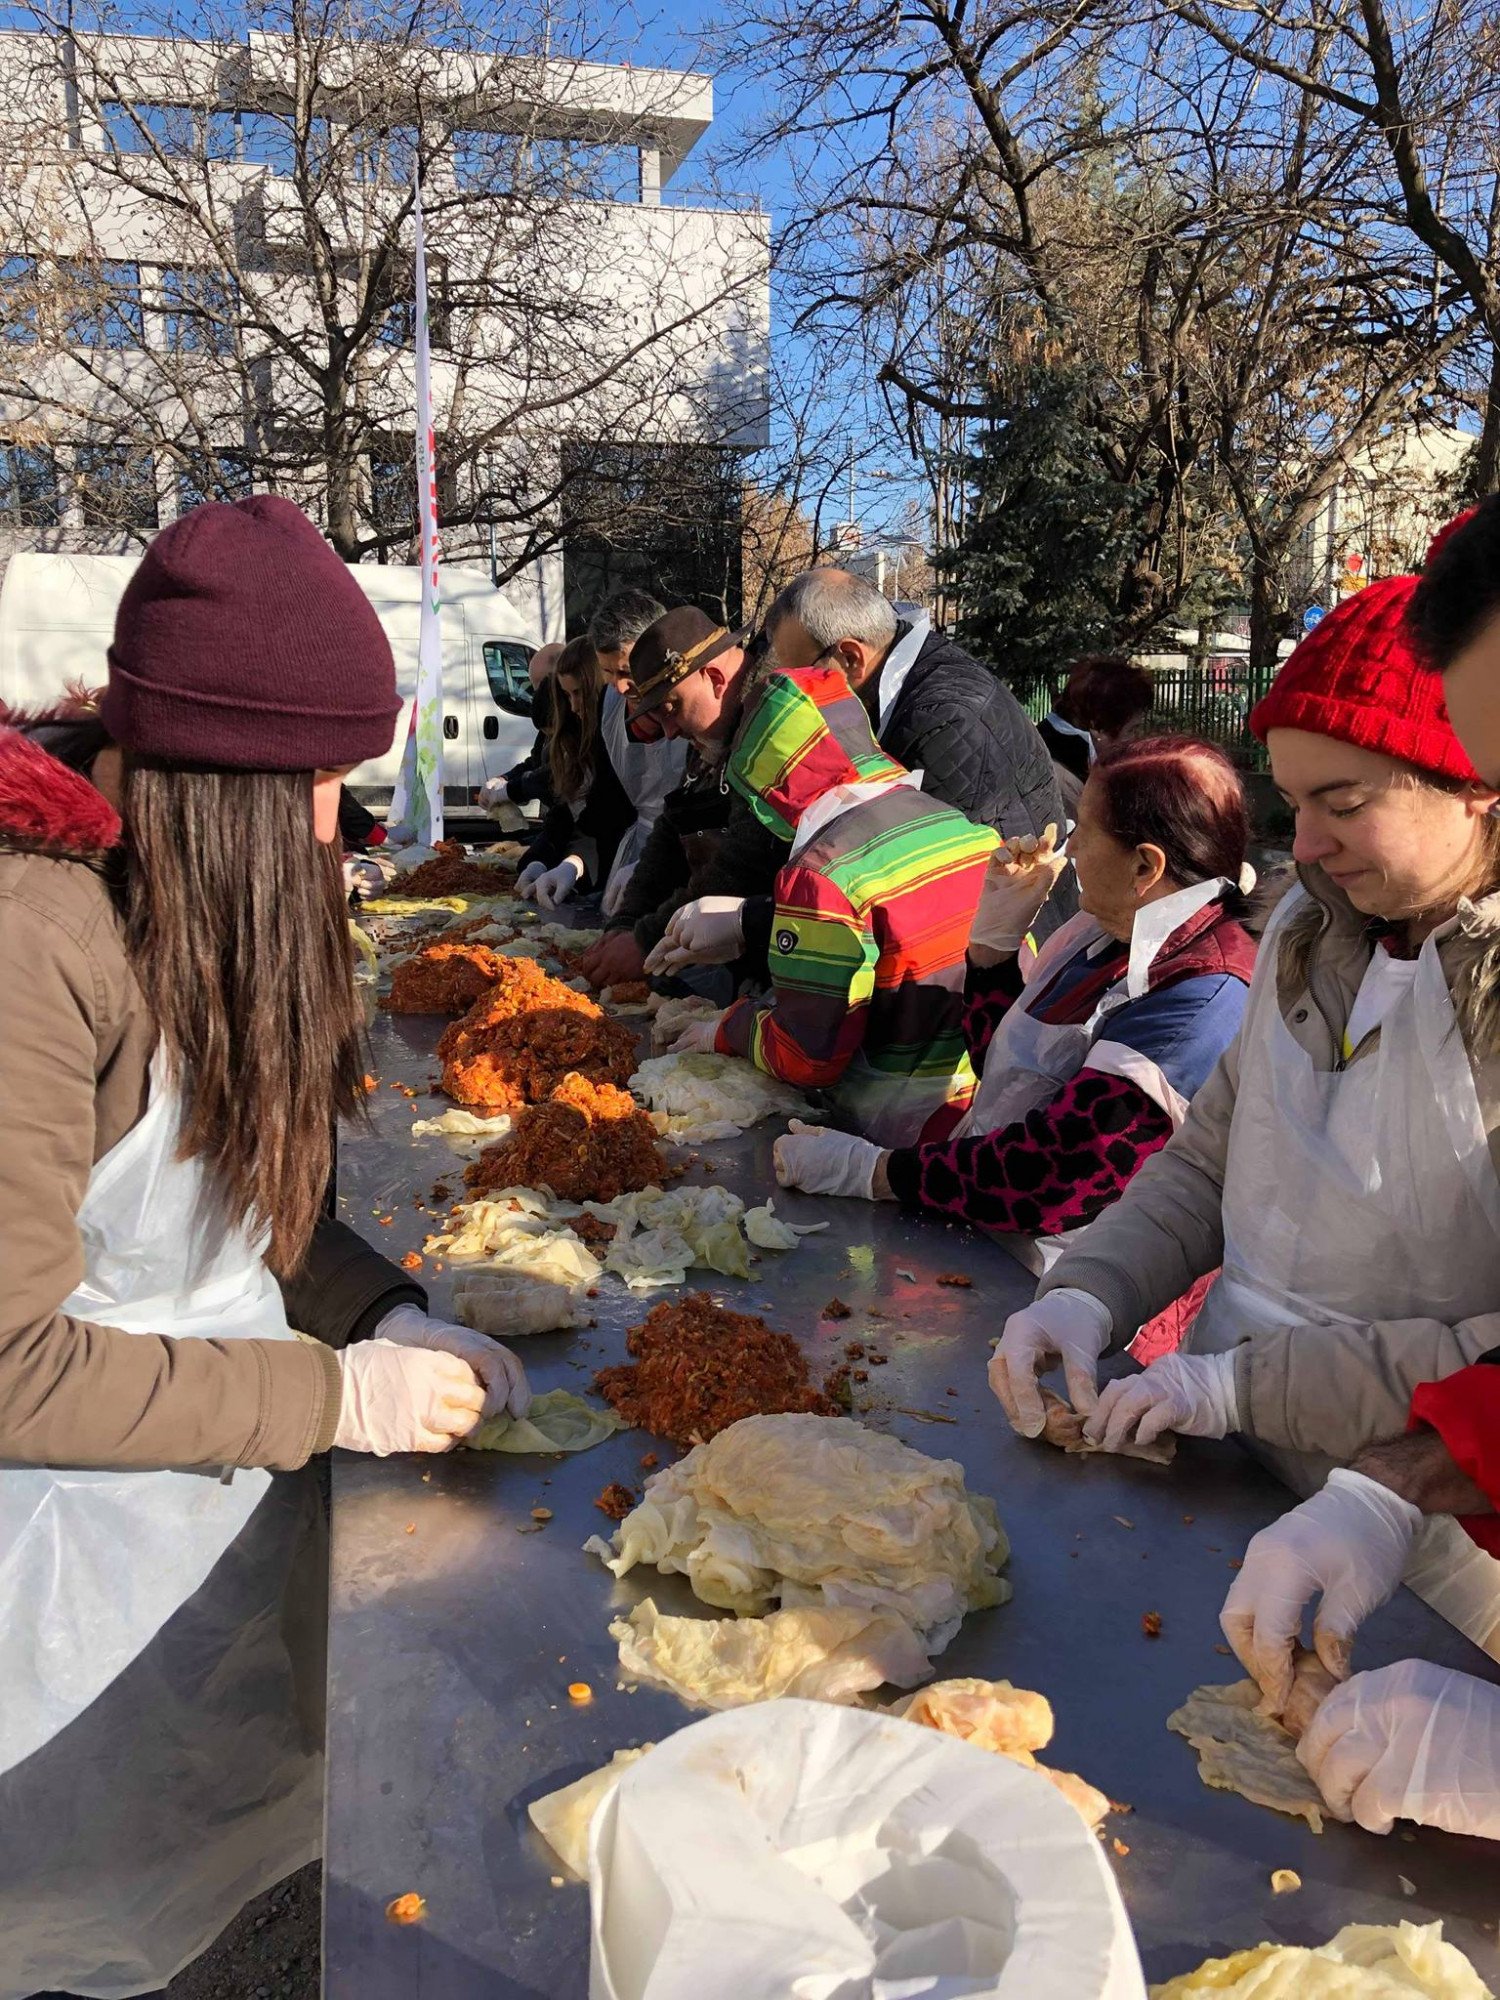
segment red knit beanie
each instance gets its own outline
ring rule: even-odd
[[[1263,743],[1273,728],[1292,728],[1333,738],[1394,758],[1432,775],[1478,783],[1478,775],[1453,730],[1445,707],[1441,677],[1428,670],[1409,644],[1404,625],[1406,610],[1419,579],[1407,574],[1374,583],[1341,602],[1296,647],[1249,718],[1252,731]]]
[[[152,540],[120,600],[100,715],[114,740],[128,750],[165,761],[267,771],[336,769],[382,755],[390,748],[400,707],[390,646],[374,610],[342,561],[301,509],[282,497],[257,495],[233,504],[206,503],[181,518]]]

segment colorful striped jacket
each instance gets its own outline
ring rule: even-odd
[[[800,1088],[829,1088],[844,1123],[885,1146],[901,1146],[947,1133],[975,1088],[963,1032],[966,947],[995,834],[923,794],[875,742],[866,711],[839,670],[818,666],[771,677],[747,718],[727,774],[764,825],[793,844],[791,858],[777,876],[770,953],[772,1002],[740,1000],[721,1019],[716,1046]]]

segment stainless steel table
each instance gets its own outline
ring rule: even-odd
[[[1197,1683],[1240,1677],[1219,1648],[1217,1609],[1248,1536],[1290,1504],[1287,1493],[1237,1447],[1186,1442],[1170,1472],[1117,1459],[1074,1459],[1014,1437],[984,1383],[988,1341],[1031,1290],[1023,1270],[996,1246],[884,1206],[777,1195],[787,1219],[832,1224],[785,1258],[767,1252],[747,1284],[698,1273],[704,1287],[800,1336],[820,1374],[852,1339],[876,1337],[891,1358],[856,1389],[858,1414],[933,1455],[959,1459],[972,1489],[994,1495],[1013,1543],[1011,1604],[971,1617],[936,1665],[938,1675],[1004,1677],[1046,1693],[1058,1714],[1051,1758],[1132,1807],[1105,1829],[1150,1980],[1264,1939],[1322,1942],[1346,1922],[1445,1921],[1445,1932],[1500,1989],[1500,1869],[1492,1846],[1423,1831],[1381,1839],[1334,1824],[1325,1833],[1200,1785],[1193,1751],[1165,1730],[1165,1717]],[[558,1864],[528,1826],[527,1801],[598,1766],[618,1747],[660,1738],[691,1718],[670,1695],[618,1690],[610,1618],[648,1593],[666,1611],[700,1610],[681,1581],[639,1570],[619,1586],[580,1545],[608,1526],[592,1499],[611,1480],[641,1486],[640,1458],[659,1442],[633,1430],[568,1460],[473,1455],[387,1461],[335,1459],[324,1988],[331,2000],[583,1999],[587,1988],[587,1888],[552,1885]],[[438,1023],[389,1018],[377,1024],[376,1132],[344,1148],[345,1214],[392,1253],[418,1247],[431,1221],[411,1205],[440,1178],[457,1188],[462,1167],[441,1141],[410,1141],[411,1103],[387,1084],[426,1085]],[[611,1279],[600,1289],[596,1329],[521,1342],[534,1384],[585,1389],[594,1368],[623,1357],[623,1331],[665,1293],[631,1297]],[[1417,1654],[1493,1676],[1491,1664],[1405,1592],[1361,1635],[1361,1664]],[[757,1201],[774,1186],[768,1124],[738,1141],[704,1146],[706,1175]],[[386,1901],[410,1889],[428,1899],[425,1923],[401,1930],[384,1919]],[[1272,1896],[1269,1874],[1286,1866],[1302,1875],[1300,1894]],[[835,1294],[855,1309],[850,1320],[819,1320]],[[592,1704],[571,1705],[566,1686],[590,1682]],[[431,1282],[434,1309],[449,1304],[447,1273]],[[968,1274],[972,1290],[938,1286],[944,1272]],[[1143,1635],[1145,1612],[1161,1614],[1161,1637]]]

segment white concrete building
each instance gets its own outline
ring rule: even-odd
[[[125,550],[205,495],[274,488],[310,506],[349,560],[411,560],[414,378],[410,186],[420,156],[426,214],[441,512],[447,560],[495,561],[511,597],[532,610],[538,638],[560,632],[569,591],[576,621],[627,536],[599,514],[649,521],[654,497],[707,467],[706,491],[740,452],[765,442],[769,223],[755,206],[676,204],[672,180],[714,117],[711,80],[679,72],[341,38],[330,22],[321,42],[260,34],[222,43],[97,35],[0,34],[0,555],[15,547]],[[658,541],[670,556],[694,541],[681,497],[662,511]]]

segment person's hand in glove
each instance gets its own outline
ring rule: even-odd
[[[826,1130],[793,1118],[788,1133],[778,1138],[773,1145],[773,1159],[778,1184],[815,1193],[871,1200],[890,1197],[888,1189],[877,1191],[877,1174],[885,1159],[885,1150],[863,1138],[843,1132]]]
[[[521,868],[516,878],[515,893],[524,899],[535,900],[536,883],[548,872],[545,862],[531,861]]]
[[[718,1028],[723,1016],[721,1012],[689,1022],[667,1053],[714,1052]]]
[[[1293,1689],[1293,1649],[1300,1639],[1305,1608],[1315,1599],[1313,1646],[1324,1667],[1338,1680],[1348,1679],[1353,1639],[1361,1623],[1395,1593],[1423,1518],[1419,1509],[1375,1481],[1350,1470],[1337,1469],[1321,1490],[1253,1537],[1220,1614],[1224,1636],[1279,1715]]]
[[[1102,1449],[1118,1452],[1129,1444],[1150,1445],[1167,1432],[1220,1439],[1239,1427],[1233,1353],[1196,1356],[1169,1354],[1151,1363],[1140,1374],[1108,1383],[1083,1429],[1087,1440]]]
[[[506,1412],[519,1419],[527,1414],[531,1404],[531,1392],[521,1362],[509,1349],[488,1335],[431,1317],[413,1304],[402,1304],[383,1317],[372,1336],[400,1346],[450,1354],[467,1363],[481,1382],[485,1393],[482,1417],[486,1419]]]
[[[669,974],[688,964],[728,964],[740,956],[744,950],[743,919],[744,897],[707,896],[688,903],[673,913],[663,937],[648,955],[645,963],[647,974]]]
[[[1379,1834],[1388,1834],[1397,1818],[1493,1840],[1500,1839],[1500,1687],[1425,1661],[1409,1659],[1349,1679],[1322,1702],[1298,1745],[1298,1757],[1318,1786],[1332,1815]]]
[[[614,917],[623,903],[636,867],[633,863],[614,871],[607,885],[601,901],[602,914],[607,918]]]
[[[377,897],[383,894],[386,885],[384,873],[376,862],[360,857],[345,857],[342,865],[343,879],[346,893],[352,894],[357,893],[366,897]]]
[[[969,939],[969,955],[982,966],[1016,954],[1069,860],[1056,850],[1057,826],[1050,822],[1041,836],[1014,836],[1001,842],[990,857]]]
[[[1075,1288],[1062,1288],[1046,1294],[1008,1319],[989,1365],[988,1379],[1013,1428],[1028,1438],[1042,1435],[1046,1416],[1037,1377],[1059,1362],[1063,1365],[1069,1400],[1079,1416],[1091,1413],[1097,1402],[1097,1362],[1107,1347],[1113,1324],[1107,1308],[1093,1296]]]
[[[551,910],[559,907],[570,899],[585,874],[584,864],[580,857],[572,855],[537,877],[533,891],[539,909]]]
[[[508,783],[506,777],[498,776],[486,780],[480,788],[479,805],[488,814],[509,802]]]
[[[385,1339],[371,1338],[340,1351],[337,1356],[343,1380],[339,1420],[333,1441],[335,1447],[386,1456],[396,1453],[448,1451],[480,1423],[485,1404],[485,1392],[471,1365],[454,1355],[406,1347]]]

